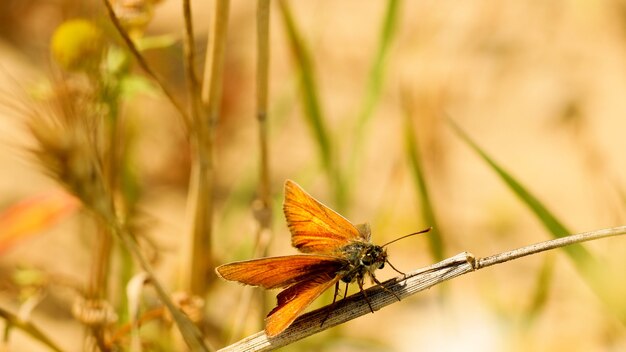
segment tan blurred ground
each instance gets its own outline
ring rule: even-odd
[[[350,180],[355,194],[345,216],[356,222],[371,221],[376,243],[423,228],[403,143],[403,124],[399,90],[406,89],[412,94],[429,185],[449,256],[465,250],[484,256],[550,238],[544,228],[496,176],[451,130],[444,120],[446,114],[460,124],[480,145],[545,203],[569,228],[576,232],[620,225],[625,220],[624,191],[626,184],[626,4],[621,1],[484,1],[403,1],[398,31],[386,67],[388,74],[373,123],[369,126],[357,178]],[[446,285],[448,298],[440,302],[437,290],[431,290],[340,327],[342,335],[384,342],[380,350],[425,351],[626,351],[626,332],[577,274],[567,256],[555,251],[555,273],[545,309],[532,326],[524,328],[518,319],[528,307],[545,254],[513,262],[459,278]],[[350,153],[354,122],[360,106],[386,3],[382,1],[324,1],[291,1],[295,16],[313,53],[323,107],[339,153],[345,160]],[[218,132],[218,199],[216,252],[225,261],[246,258],[239,246],[252,240],[254,223],[248,206],[251,196],[233,199],[232,191],[256,179],[256,125],[254,120],[255,24],[253,1],[233,1],[232,9],[223,116]],[[142,206],[151,217],[149,231],[165,248],[162,270],[164,280],[174,286],[176,256],[185,228],[186,163],[182,129],[167,101],[144,96],[125,110],[138,127],[139,170],[148,189]],[[285,177],[299,181],[312,195],[332,205],[317,153],[297,100],[296,79],[280,15],[272,13],[271,109],[271,166],[274,190],[279,195]],[[102,19],[101,8],[60,1],[43,4],[31,0],[28,11],[3,26],[0,47],[0,93],[17,97],[49,72],[46,44],[55,25],[84,11],[89,18]],[[61,227],[25,242],[0,257],[2,271],[22,263],[44,268],[86,281],[90,241],[72,232],[76,225],[68,220]],[[54,187],[20,147],[29,143],[19,116],[5,111],[0,118],[0,206],[5,207],[18,200]],[[66,308],[47,308],[36,311],[34,318],[62,347],[79,351],[81,329],[70,322]],[[389,249],[394,265],[407,270],[431,263],[425,239],[414,238]],[[170,0],[158,8],[149,34],[182,33],[178,2]],[[585,245],[616,269],[626,267],[626,239],[614,238]],[[222,293],[240,294],[241,286],[223,282],[211,298],[225,303],[209,304],[212,317],[224,316],[225,305],[237,304]],[[277,213],[271,254],[293,254],[281,215]],[[181,75],[175,53],[149,55],[158,69]],[[209,6],[196,0],[198,33],[204,33]],[[363,349],[348,342],[325,345],[330,350],[352,351]],[[0,291],[0,306],[16,309],[15,300]],[[70,304],[67,294],[44,302],[44,306]],[[332,331],[315,338],[337,339]],[[305,342],[294,345],[294,351],[309,345]],[[624,285],[624,278],[616,278],[615,285]],[[260,328],[250,323],[249,334]],[[385,271],[380,276],[391,277],[394,273]]]

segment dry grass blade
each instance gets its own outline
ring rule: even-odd
[[[404,298],[434,286],[458,276],[486,267],[545,251],[578,243],[626,234],[626,226],[612,228],[572,235],[534,244],[483,258],[475,258],[471,253],[463,252],[433,265],[407,273],[406,277],[398,277],[387,281],[383,283],[389,291],[385,290],[377,285],[366,290],[372,306],[376,310],[398,302],[394,294]],[[358,293],[338,302],[335,307],[327,306],[301,316],[283,333],[271,339],[263,332],[259,332],[220,350],[222,352],[249,351],[269,351],[292,343],[309,336],[369,313],[369,308],[362,295]],[[321,327],[322,321],[331,308],[331,314]]]

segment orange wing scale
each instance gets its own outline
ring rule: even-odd
[[[265,331],[268,337],[273,337],[284,331],[302,312],[307,307],[326,290],[335,284],[340,278],[334,274],[322,273],[311,277],[306,280],[298,283],[282,291],[277,297],[278,303],[276,307],[270,312],[265,320],[266,324]]]
[[[219,266],[216,270],[219,276],[227,280],[236,281],[249,285],[256,286],[260,286],[266,289],[280,288],[289,286],[307,280],[312,277],[317,275],[324,274],[335,276],[336,272],[342,268],[345,261],[339,258],[320,255],[294,255],[290,256],[271,257],[230,263]]]
[[[317,201],[293,181],[287,180],[285,184],[285,198],[283,208],[287,223],[292,235],[292,245],[303,253],[336,254],[337,250],[354,240],[359,239],[363,240],[356,227],[341,215]]]

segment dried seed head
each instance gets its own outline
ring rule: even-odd
[[[107,326],[116,322],[118,318],[112,305],[108,301],[96,299],[86,299],[81,297],[75,301],[72,307],[72,314],[78,321],[87,326],[93,327],[100,326]]]
[[[45,107],[33,108],[32,115],[28,122],[28,127],[35,140],[37,145],[32,151],[49,175],[66,187],[69,191],[82,201],[84,205],[99,212],[110,211],[110,203],[103,178],[99,148],[102,131],[102,113],[91,97],[93,93],[88,89],[72,82],[64,82],[55,86]]]
[[[145,28],[153,18],[155,1],[147,0],[116,0],[114,6],[114,10],[122,25],[128,30],[132,37],[136,36],[142,33]]]

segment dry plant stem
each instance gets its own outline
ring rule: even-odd
[[[257,198],[253,206],[254,215],[257,222],[256,241],[254,254],[255,258],[268,256],[267,247],[272,236],[271,227],[272,212],[271,201],[270,175],[268,156],[268,148],[269,142],[267,121],[269,62],[269,30],[270,0],[257,0],[257,88],[256,92],[257,104],[256,118],[258,123],[259,139],[259,156],[260,160],[259,171],[259,180]],[[239,337],[245,321],[248,317],[252,299],[256,296],[260,298],[260,321],[262,322],[265,316],[266,296],[263,291],[258,295],[251,289],[246,289],[241,292],[240,304],[228,342]]]
[[[598,239],[626,234],[626,226],[605,229],[572,235],[527,246],[517,249],[483,258],[476,259],[476,269],[479,269],[512,260],[529,255],[569,245],[576,243],[580,243]]]
[[[194,127],[200,120],[201,99],[200,97],[199,84],[197,74],[195,68],[195,42],[193,29],[192,14],[190,0],[183,0],[183,14],[185,27],[183,44],[184,48],[184,54],[185,70],[190,106],[190,114]]]
[[[195,68],[195,44],[190,0],[182,1],[185,28],[183,41],[185,69],[190,117],[191,117],[191,130],[189,131],[191,139],[193,164],[192,177],[190,181],[190,201],[195,208],[193,229],[204,229],[206,225],[199,222],[208,220],[203,216],[207,211],[201,204],[206,201],[199,198],[206,196],[205,191],[206,183],[200,184],[201,180],[206,180],[205,173],[200,171],[203,160],[203,153],[199,145],[201,141],[207,139],[208,132],[203,124],[203,109],[198,78]],[[189,254],[184,257],[190,258],[184,277],[186,281],[184,285],[189,291],[199,295],[203,294],[204,286],[198,281],[202,275],[201,270],[194,269],[203,267],[203,263],[198,263],[198,248],[207,248],[207,245],[201,245],[202,234],[197,231],[190,233],[192,245],[188,246]],[[200,216],[200,221],[195,219]]]
[[[105,223],[96,219],[97,235],[96,244],[93,249],[94,253],[92,265],[91,280],[87,298],[97,300],[108,300],[108,277],[112,258],[113,240],[110,230]],[[104,156],[103,179],[106,189],[113,195],[118,191],[119,177],[118,171],[120,168],[120,154],[122,151],[123,145],[120,135],[120,121],[119,116],[113,116],[115,109],[109,109],[109,116],[106,116],[107,128],[102,128],[106,145]],[[100,350],[107,350],[107,344],[105,339],[106,327],[102,325],[90,327]]]
[[[269,229],[271,225],[271,197],[268,154],[268,133],[267,118],[269,62],[269,26],[270,4],[269,0],[258,0],[257,11],[257,115],[259,130],[260,171],[259,190],[258,198],[260,201],[261,208],[257,217],[259,224],[259,236],[257,236],[257,243],[260,243],[260,236],[264,230]],[[265,254],[264,250],[259,254]]]
[[[94,256],[93,257],[91,270],[90,285],[87,292],[87,298],[95,300],[107,300],[107,281],[110,263],[112,248],[112,238],[109,229],[97,220],[97,233],[96,244],[93,249]],[[105,338],[105,327],[100,325],[90,327],[91,332],[100,350],[108,350]]]
[[[577,243],[626,234],[626,226],[612,228],[572,235],[531,245],[483,258],[476,258],[470,253],[464,252],[427,267],[421,268],[402,276],[383,282],[388,291],[379,286],[374,286],[366,290],[373,309],[378,310],[388,305],[398,302],[393,293],[404,298],[461,275],[489,266],[549,250]],[[304,338],[369,313],[369,308],[361,293],[357,293],[337,302],[334,307],[327,306],[308,313],[298,318],[285,332],[271,339],[262,331],[218,351],[224,352],[245,351],[267,351],[290,344]],[[329,309],[332,309],[328,318],[321,327],[321,322],[328,313]]]
[[[188,286],[192,293],[200,296],[204,295],[208,284],[215,276],[213,269],[212,250],[214,190],[215,169],[214,164],[215,126],[218,119],[220,105],[222,77],[230,0],[215,0],[214,20],[209,35],[209,40],[202,91],[203,112],[195,133],[195,143],[194,166],[190,199],[193,209],[193,220],[191,236],[191,255],[190,274]]]
[[[186,125],[189,126],[189,118],[182,105],[167,88],[162,78],[155,72],[151,69],[147,62],[122,25],[114,10],[110,0],[102,0],[107,10],[108,16],[136,60],[145,73],[153,79],[159,86],[163,92],[183,118]]]

